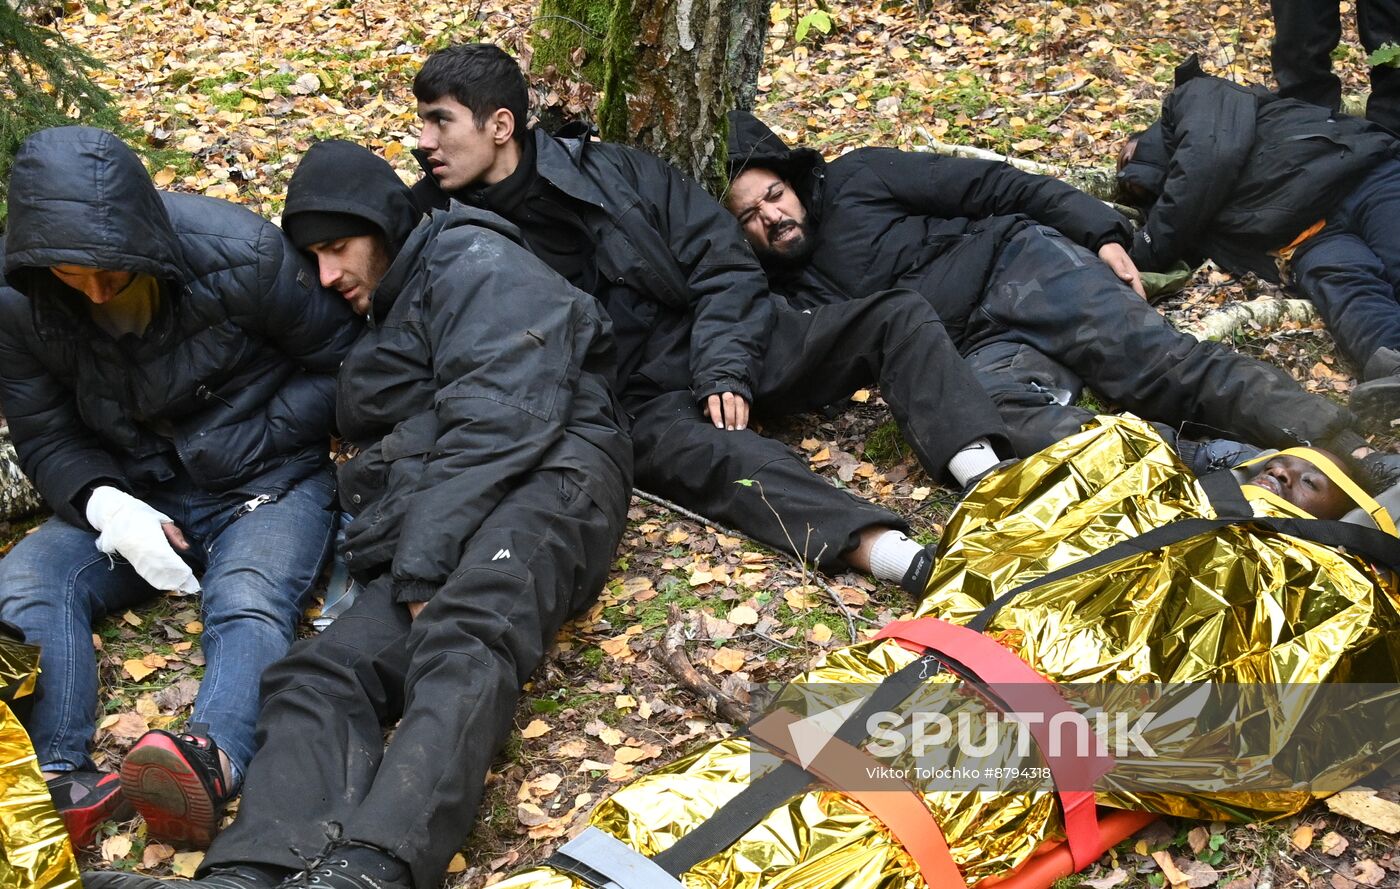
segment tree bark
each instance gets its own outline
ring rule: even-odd
[[[970,146],[949,144],[938,141],[925,131],[920,132],[927,144],[916,149],[946,156],[982,159],[1003,162],[1025,172],[1057,178],[1107,202],[1113,202],[1116,188],[1116,173],[1108,168],[1064,168],[1000,154],[994,151]],[[1114,205],[1121,210],[1137,218],[1138,213],[1130,208]]]
[[[636,146],[661,156],[718,195],[725,183],[725,114],[736,105],[750,109],[755,101],[770,0],[542,0],[538,17],[540,37],[535,44],[531,71],[545,76],[551,67],[560,76],[578,78],[601,89],[597,120],[603,139]]]
[[[8,428],[4,423],[0,421],[0,521],[7,521],[33,513],[42,507],[42,500],[18,466],[18,459],[11,441]]]
[[[546,77],[551,66],[559,76],[583,81],[600,87],[604,79],[604,57],[608,27],[613,13],[614,0],[541,0],[535,30],[537,37],[532,46],[531,72]]]
[[[743,91],[730,79],[736,72],[751,70],[756,83],[756,54],[762,52],[744,43],[730,47],[736,31],[744,41],[753,40],[758,6],[766,23],[766,0],[618,0],[608,40],[606,74],[599,110],[600,129],[604,139],[634,145],[661,156],[718,195],[726,184],[725,117]]]

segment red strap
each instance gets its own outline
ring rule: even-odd
[[[885,764],[867,752],[833,736],[804,768],[817,778],[868,809],[889,831],[914,861],[926,885],[933,887],[965,887],[966,883],[948,848],[943,832],[919,793],[899,778],[889,774]],[[776,710],[750,726],[749,733],[785,758],[801,765],[788,728],[800,718],[789,710]]]
[[[1113,768],[1113,760],[1090,749],[1088,757],[1076,756],[1077,740],[1086,738],[1098,746],[1088,722],[1068,705],[1049,680],[994,640],[974,630],[933,618],[888,624],[875,638],[893,638],[912,647],[944,654],[957,661],[958,671],[989,685],[996,698],[992,703],[1012,713],[1044,715],[1042,721],[1028,725],[1056,784],[1066,837],[1076,870],[1085,868],[1100,856],[1096,842],[1099,831],[1093,782]],[[1062,743],[1051,744],[1053,727]]]

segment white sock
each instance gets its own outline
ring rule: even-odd
[[[903,579],[915,557],[922,552],[924,546],[896,530],[890,530],[882,533],[875,539],[870,552],[871,573],[879,580],[898,582]]]
[[[987,438],[979,438],[966,446],[954,455],[948,464],[948,470],[954,477],[960,486],[966,486],[969,481],[990,469],[1000,461]]]

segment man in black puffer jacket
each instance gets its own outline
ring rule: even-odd
[[[529,248],[573,284],[597,297],[611,316],[621,356],[617,385],[633,421],[638,485],[829,570],[856,568],[922,593],[929,560],[898,515],[829,485],[785,445],[748,429],[749,412],[769,416],[820,408],[877,381],[908,441],[930,476],[962,485],[994,468],[1008,452],[1001,420],[957,354],[936,316],[915,293],[891,291],[811,314],[770,299],[764,275],[738,228],[714,199],[668,164],[640,150],[583,139],[561,139],[524,126],[528,90],[516,61],[494,45],[457,45],[432,54],[414,81],[423,126],[418,155],[428,173],[413,189],[421,207],[442,208],[452,199],[490,210],[518,225]]]
[[[23,468],[55,515],[0,562],[0,617],[17,625],[42,649],[42,672],[30,731],[53,796],[78,846],[88,843],[99,822],[133,804],[146,816],[151,838],[198,846],[207,843],[252,754],[258,676],[285,652],[330,543],[334,489],[328,458],[336,370],[356,335],[352,313],[320,289],[304,260],[271,223],[226,201],[157,191],[137,156],[110,133],[81,126],[45,130],[25,140],[12,167],[0,308],[0,397]],[[200,591],[206,670],[186,734],[150,731],[130,750],[118,777],[97,772],[88,752],[97,710],[97,670],[91,639],[92,621],[164,590]]]
[[[283,889],[429,889],[440,884],[450,859],[469,833],[493,756],[509,735],[519,693],[565,619],[591,603],[605,581],[625,524],[632,465],[625,416],[609,385],[615,356],[606,317],[595,299],[575,289],[521,246],[519,230],[498,216],[458,205],[421,223],[408,189],[386,162],[350,142],[325,142],[312,146],[292,177],[283,219],[290,238],[317,258],[322,283],[337,289],[368,324],[341,368],[337,412],[341,431],[361,451],[340,469],[341,496],[355,518],[348,528],[347,561],[365,587],[349,610],[319,636],[303,641],[265,676],[259,742],[235,822],[214,842],[193,884],[111,872],[83,876],[89,889],[154,889],[167,886]],[[386,750],[384,725],[398,725]]]
[[[1161,118],[1153,126],[1129,139],[1119,157],[1119,185],[1125,201],[1143,206],[1148,217],[1133,246],[1133,256],[1145,269],[1163,269],[1182,259],[1195,264],[1208,257],[1235,274],[1252,272],[1278,283],[1280,266],[1317,307],[1342,350],[1360,370],[1363,382],[1352,391],[1351,406],[1357,413],[1387,421],[1400,417],[1400,238],[1395,231],[1400,212],[1400,143],[1379,125],[1294,99],[1283,99],[1259,87],[1249,88],[1204,73],[1193,56],[1176,70],[1176,86],[1163,101]]]
[[[1071,403],[1084,383],[1113,403],[1159,423],[1168,435],[1187,422],[1260,445],[1281,448],[1301,441],[1324,442],[1336,453],[1365,452],[1365,440],[1351,429],[1352,416],[1324,398],[1307,394],[1283,371],[1177,331],[1129,287],[1137,275],[1123,248],[1132,231],[1118,213],[1066,184],[998,163],[876,148],[858,149],[827,163],[812,149],[792,149],[750,113],[735,111],[730,118],[731,192],[726,200],[767,269],[772,287],[797,305],[817,306],[896,286],[916,289],[932,304],[1005,418],[1018,455],[1026,455],[1077,431],[1092,413]]]

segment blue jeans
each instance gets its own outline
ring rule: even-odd
[[[1328,216],[1324,229],[1306,241],[1292,260],[1293,276],[1300,291],[1315,304],[1343,353],[1360,368],[1381,347],[1400,350],[1400,233],[1400,161],[1390,159],[1374,168]]]
[[[202,646],[207,665],[190,721],[208,723],[210,733],[241,775],[254,752],[253,733],[259,705],[258,688],[262,672],[289,649],[305,598],[319,576],[332,537],[334,486],[329,467],[296,484],[279,498],[247,511],[244,499],[210,494],[185,485],[142,498],[175,521],[191,547],[184,555],[201,575]],[[95,549],[96,534],[53,518],[19,542],[0,564],[0,617],[21,627],[28,642],[41,646],[41,674],[29,729],[42,770],[55,771],[94,768],[88,749],[95,733],[98,704],[97,662],[91,639],[93,621],[158,595],[118,556],[110,557]]]

